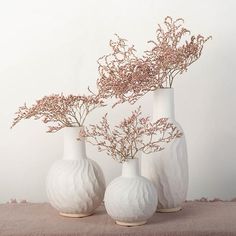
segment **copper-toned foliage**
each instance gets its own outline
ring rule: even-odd
[[[118,103],[127,101],[133,104],[143,95],[150,91],[165,87],[172,87],[173,81],[176,76],[183,73],[194,62],[200,57],[204,44],[210,37],[206,38],[200,35],[195,36],[191,36],[189,30],[183,27],[183,19],[174,20],[169,16],[165,18],[163,27],[159,24],[156,33],[156,40],[149,41],[153,46],[149,49],[145,51],[143,56],[139,57],[135,54],[134,46],[127,46],[127,40],[123,39],[118,36],[116,41],[110,41],[111,53],[102,57],[98,60],[99,68],[99,77],[97,82],[100,93],[105,97],[113,96],[118,99]]]
[[[37,120],[41,118],[43,122],[47,124],[48,123],[53,125],[48,126],[48,132],[52,133],[57,131],[65,127],[83,126],[85,120],[89,113],[97,107],[104,106],[104,102],[100,97],[91,95],[89,96],[82,95],[84,96],[72,95],[65,96],[62,94],[54,94],[52,95],[43,97],[42,99],[37,100],[35,104],[29,107],[25,104],[16,112],[16,116],[11,127],[15,126],[19,122],[24,119],[28,119],[33,118]]]
[[[116,125],[112,130],[107,119],[107,114],[103,117],[100,123],[96,125],[90,125],[90,128],[86,127],[80,134],[88,139],[86,140],[92,144],[97,146],[99,151],[104,151],[114,159],[121,162],[136,158],[138,153],[141,152],[148,153],[160,151],[164,149],[164,144],[170,142],[172,139],[177,138],[182,136],[182,134],[173,124],[169,123],[167,118],[163,118],[151,123],[149,117],[141,117],[141,107],[133,112],[131,116],[123,120],[120,124]]]

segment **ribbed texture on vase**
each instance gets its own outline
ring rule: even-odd
[[[87,214],[93,212],[101,203],[103,199],[105,190],[105,182],[104,177],[102,171],[98,165],[93,161],[87,158],[76,160],[60,160],[54,163],[49,172],[47,179],[47,192],[48,198],[53,207],[62,213],[75,214]]]
[[[107,212],[114,220],[122,222],[138,222],[145,221],[151,217],[154,213],[156,209],[157,205],[157,193],[154,185],[150,181],[143,177],[139,176],[130,178],[121,176],[112,181],[108,186],[106,190],[104,199]]]
[[[186,144],[185,137],[183,136],[177,139],[166,145],[164,150],[156,153],[151,154],[147,156],[143,154],[142,161],[141,172],[143,176],[150,180],[156,187],[158,192],[158,208],[160,209],[177,208],[181,206],[186,199],[188,187],[188,165]],[[177,122],[172,122],[181,130],[182,130],[180,126]]]

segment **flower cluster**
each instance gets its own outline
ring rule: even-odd
[[[127,101],[133,104],[142,96],[148,92],[153,91],[159,88],[168,87],[172,87],[173,81],[176,76],[183,73],[194,62],[200,58],[202,50],[205,43],[210,37],[206,38],[200,35],[194,36],[189,35],[189,38],[185,38],[186,34],[190,34],[189,30],[183,27],[183,19],[174,20],[169,16],[165,18],[164,26],[158,25],[155,41],[149,41],[153,46],[152,48],[145,51],[143,56],[139,57],[135,54],[136,51],[134,46],[128,46],[125,39],[123,39],[117,36],[117,40],[113,41],[113,40],[110,41],[111,53],[102,57],[98,61],[99,76],[97,83],[100,92],[105,97],[114,97],[118,99],[117,103],[121,103]]]
[[[107,154],[117,161],[122,162],[132,159],[136,158],[139,152],[143,152],[147,154],[154,152],[160,151],[164,149],[164,143],[169,143],[172,139],[177,138],[182,136],[182,133],[171,123],[169,123],[167,118],[163,118],[158,120],[154,122],[150,122],[150,117],[141,117],[141,109],[140,107],[133,112],[131,116],[123,120],[120,124],[116,125],[112,130],[107,119],[107,114],[103,117],[100,123],[96,125],[90,125],[89,129],[88,127],[81,131],[81,136],[87,138],[87,141],[92,144],[97,146],[99,151],[106,151]]]
[[[35,104],[29,107],[25,104],[16,112],[16,116],[11,127],[13,127],[19,122],[24,119],[28,119],[33,118],[37,120],[41,118],[43,122],[47,124],[48,123],[53,125],[48,126],[48,132],[52,133],[57,131],[65,127],[82,126],[89,113],[97,107],[104,106],[104,102],[100,97],[92,95],[87,96],[71,95],[65,96],[62,94],[54,94],[49,96],[45,96],[41,99],[37,100]]]
[[[110,46],[113,52],[98,59],[99,78],[97,81],[97,85],[100,93],[105,97],[115,97],[119,99],[119,102],[131,101],[134,100],[143,94],[149,82],[149,77],[151,76],[151,72],[147,66],[144,60],[136,56],[134,46],[127,45],[126,40],[121,38],[116,34],[117,40],[110,40]]]
[[[172,87],[173,81],[176,76],[183,73],[194,62],[199,59],[201,55],[203,47],[205,43],[210,37],[205,38],[201,35],[194,36],[190,36],[190,31],[182,26],[184,21],[182,18],[174,20],[169,16],[165,18],[164,27],[158,26],[156,33],[156,41],[148,41],[154,45],[151,49],[146,51],[144,57],[149,65],[155,73],[157,78],[160,83],[155,87]],[[189,38],[184,38],[186,34],[189,34]]]

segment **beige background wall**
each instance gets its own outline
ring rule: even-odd
[[[50,134],[45,133],[46,128],[39,122],[30,121],[22,123],[13,130],[8,129],[17,107],[26,101],[30,103],[44,95],[58,92],[73,93],[79,92],[83,93],[88,85],[94,87],[97,76],[97,59],[108,51],[108,40],[116,33],[134,43],[140,53],[145,49],[147,40],[154,38],[157,23],[161,23],[165,16],[184,17],[187,26],[195,33],[200,33],[213,36],[213,40],[208,42],[200,60],[192,66],[186,74],[176,80],[174,85],[175,91],[176,117],[185,130],[188,144],[190,178],[188,198],[193,199],[202,197],[230,199],[236,196],[236,108],[235,104],[236,96],[235,62],[236,48],[235,16],[236,4],[234,0],[178,0],[174,1],[166,0],[71,0],[37,0],[9,0],[0,2],[0,80],[1,84],[0,101],[1,108],[0,117],[0,202],[7,202],[10,198],[25,199],[36,202],[47,201],[44,184],[47,172],[52,163],[62,155],[62,133]],[[98,153],[94,147],[88,146],[88,155],[99,163],[103,168],[107,182],[119,174],[121,166],[102,153]],[[131,106],[125,105],[112,111],[110,107],[91,116],[89,121],[94,123],[103,112],[108,111],[113,122],[122,118],[121,114],[131,110]],[[151,115],[152,96],[149,94],[139,101],[144,107],[144,113]]]

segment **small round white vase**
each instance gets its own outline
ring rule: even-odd
[[[111,182],[106,189],[104,201],[107,212],[116,222],[118,225],[127,226],[136,226],[145,224],[149,218],[153,215],[156,210],[157,204],[157,192],[155,186],[147,179],[141,176],[139,172],[139,159],[132,159],[128,161],[123,163],[122,170],[122,175]]]
[[[184,135],[180,138],[178,138],[165,145],[165,149],[162,151],[150,154],[147,156],[143,154],[141,171],[142,175],[149,179],[156,187],[158,192],[158,204],[157,211],[162,212],[173,212],[177,211],[181,209],[183,203],[186,199],[188,187],[188,166],[187,149],[186,144],[185,137]],[[159,89],[153,92],[154,94],[153,121],[162,118],[169,118],[169,122],[173,123],[179,130],[183,133],[181,126],[175,121],[174,110],[174,90],[166,88],[167,89]]]
[[[101,169],[96,162],[87,158],[85,148],[85,140],[77,141],[81,127],[69,127],[64,129],[64,152],[63,159],[55,162],[51,168],[48,175],[46,184],[47,188],[47,193],[49,201],[53,207],[57,209],[60,213],[60,215],[70,217],[83,217],[91,215],[94,211],[101,203],[103,201],[105,189],[105,180]]]

